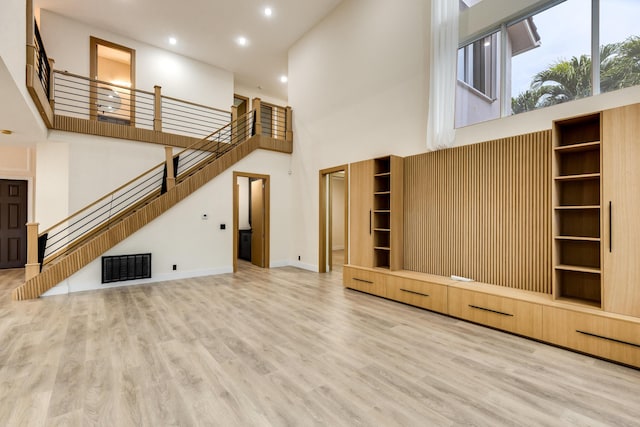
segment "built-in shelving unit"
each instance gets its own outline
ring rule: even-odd
[[[391,170],[391,157],[385,157],[374,160],[374,199],[373,222],[374,244],[374,267],[390,268],[391,242]]]
[[[554,281],[553,286],[555,298],[568,300],[598,307],[602,304],[601,233],[601,124],[600,113],[586,116],[554,122],[553,165],[554,246]]]

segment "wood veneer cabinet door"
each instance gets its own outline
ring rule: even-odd
[[[543,322],[541,305],[524,301],[451,287],[449,287],[447,300],[448,304],[448,314],[452,316],[533,338],[538,339],[542,338],[542,332]]]
[[[366,267],[373,267],[373,233],[372,229],[373,201],[373,187],[374,163],[372,159],[360,162],[350,164],[350,188],[349,192],[350,198],[350,252],[349,250],[350,258],[349,264]]]
[[[391,223],[390,248],[391,252],[390,257],[390,270],[402,270],[404,267],[404,259],[403,255],[404,247],[404,199],[403,195],[404,189],[404,159],[400,157],[391,156],[390,160],[391,164],[391,214],[390,219]]]
[[[603,257],[604,307],[606,311],[640,317],[640,135],[640,103],[603,112],[603,197],[604,244]]]
[[[343,283],[345,287],[383,297],[387,297],[386,286],[387,277],[383,274],[368,270],[366,270],[345,266],[343,270]]]
[[[593,314],[581,313],[563,309],[545,306],[543,310],[544,319],[542,340],[548,342],[608,359],[635,366],[640,368],[640,323],[610,318]]]

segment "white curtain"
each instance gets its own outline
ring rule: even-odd
[[[432,151],[451,147],[455,139],[454,121],[455,117],[455,93],[457,73],[456,65],[458,45],[459,0],[432,0],[431,13],[431,34],[430,73],[429,107],[427,134],[427,150]]]

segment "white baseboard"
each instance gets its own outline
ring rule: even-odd
[[[298,261],[294,261],[289,264],[289,265],[295,267],[314,272],[319,272],[319,269],[317,265],[314,265],[305,263]]]

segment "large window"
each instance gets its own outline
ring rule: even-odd
[[[456,94],[456,128],[495,118],[516,114],[597,94],[640,84],[640,29],[633,18],[640,16],[640,0],[566,0],[523,17],[499,26],[507,37],[500,38],[500,31],[463,45],[458,52],[458,82]],[[599,26],[593,28],[592,22],[600,22]],[[499,63],[506,69],[500,73]],[[599,46],[594,53],[591,46]],[[488,72],[494,73],[490,78]]]
[[[637,22],[640,17],[640,0],[600,0],[600,29],[599,33],[600,55],[600,92],[606,92],[636,85],[640,85],[640,27]]]
[[[500,32],[496,32],[473,42],[459,49],[458,54],[457,75],[458,83],[456,88],[456,127],[463,126],[500,117],[499,99],[500,95],[499,85],[500,81],[499,59],[500,55]],[[457,107],[462,105],[466,106],[463,110]]]

